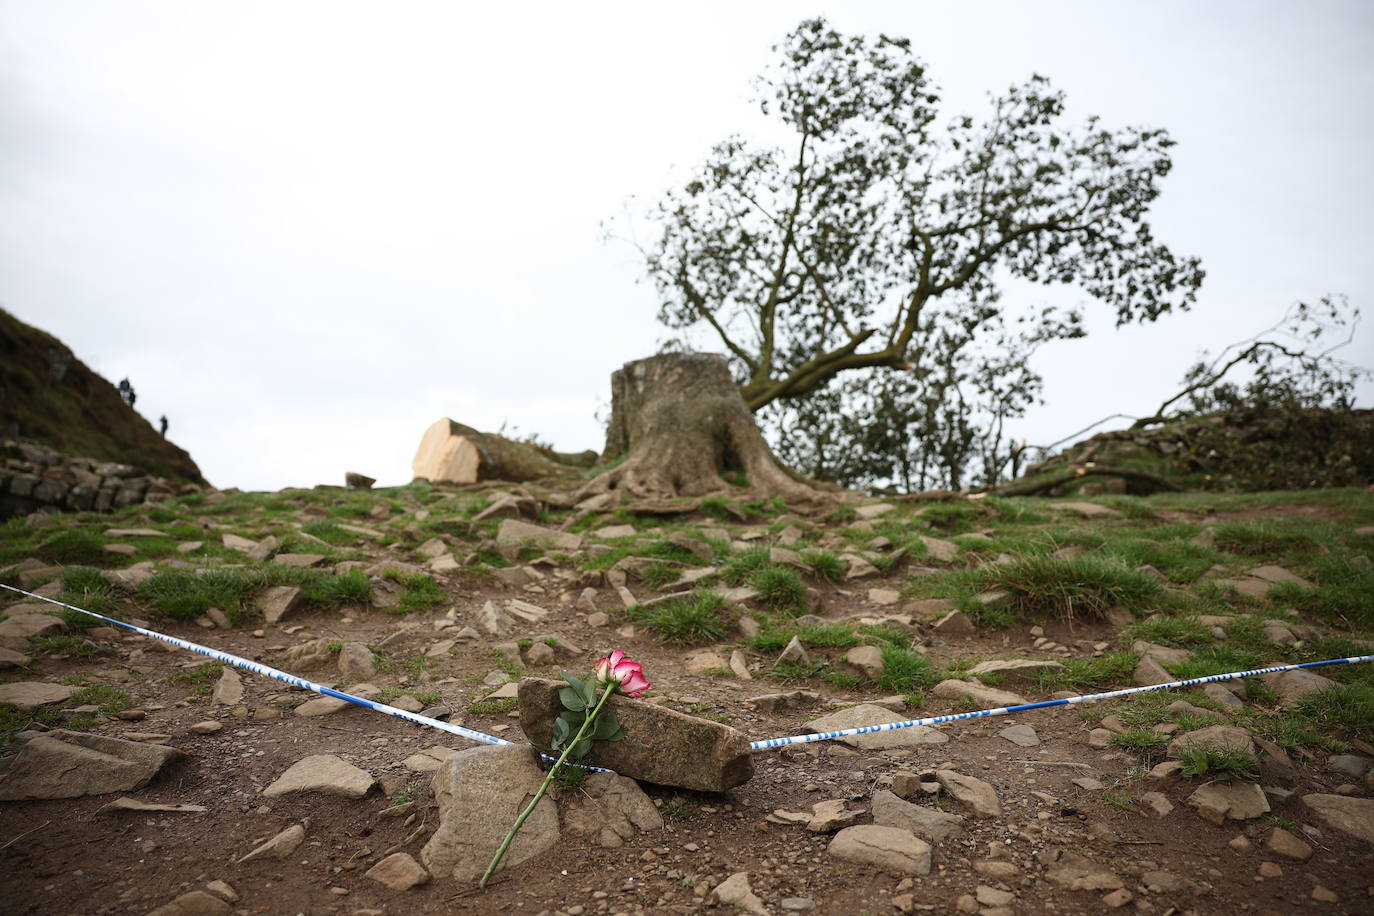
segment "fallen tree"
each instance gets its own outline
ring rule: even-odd
[[[485,433],[443,417],[430,426],[425,432],[412,464],[413,477],[437,483],[471,483],[490,480],[521,482],[562,477],[580,472],[580,467],[552,459],[550,450],[509,439],[493,433]],[[566,457],[580,460],[583,456],[573,455]]]

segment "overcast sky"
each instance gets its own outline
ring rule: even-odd
[[[1366,2],[1081,2],[609,3],[74,2],[0,0],[0,306],[56,335],[111,382],[129,376],[146,417],[169,416],[170,433],[217,486],[265,489],[341,482],[347,469],[402,484],[424,428],[443,415],[480,428],[536,432],[567,451],[602,447],[596,409],[609,398],[609,373],[623,362],[652,354],[664,333],[631,250],[600,241],[599,224],[634,199],[649,203],[727,133],[760,131],[747,84],[798,20],[821,12],[839,29],[909,36],[953,113],[983,113],[985,94],[1041,72],[1067,93],[1072,120],[1098,113],[1108,126],[1162,125],[1179,143],[1151,224],[1174,252],[1200,255],[1208,275],[1194,312],[1116,332],[1105,308],[1089,309],[1091,336],[1042,350],[1047,402],[1011,430],[1044,443],[1113,412],[1146,413],[1167,396],[1202,347],[1218,348],[1273,323],[1292,302],[1341,291],[1371,316],[1345,357],[1374,364],[1374,4]]]

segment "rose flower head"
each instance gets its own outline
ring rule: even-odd
[[[595,668],[596,681],[602,685],[617,684],[620,692],[633,697],[642,697],[643,691],[652,686],[643,675],[642,666],[622,652],[617,650],[597,662]]]

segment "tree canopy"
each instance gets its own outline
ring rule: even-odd
[[[787,142],[770,146],[734,135],[717,144],[687,182],[667,192],[651,213],[658,232],[641,250],[660,299],[660,320],[675,331],[710,329],[733,359],[744,398],[751,410],[816,393],[840,374],[863,369],[921,371],[921,354],[959,340],[965,345],[1006,332],[998,282],[1010,276],[1042,284],[1072,284],[1114,310],[1117,324],[1149,320],[1190,305],[1204,276],[1197,258],[1178,256],[1155,239],[1146,216],[1171,165],[1167,132],[1138,126],[1107,130],[1095,117],[1074,128],[1063,124],[1064,96],[1038,75],[994,98],[987,116],[940,119],[940,96],[906,38],[843,36],[820,18],[804,21],[775,48],[777,60],[754,84],[761,112],[778,122]],[[1082,334],[1077,311],[1048,308],[1023,315],[1017,339],[1030,342]]]

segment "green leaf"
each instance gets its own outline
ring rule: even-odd
[[[598,697],[598,689],[594,680],[583,684],[582,693],[587,707],[595,707]]]
[[[584,696],[586,695],[586,686],[584,682],[566,672],[561,672],[561,676],[575,689]]]
[[[580,711],[586,708],[583,698],[578,691],[570,687],[566,687],[559,690],[559,698],[565,709],[575,711]]]
[[[562,747],[573,734],[567,722],[560,717],[554,721],[552,740],[555,747]]]
[[[573,746],[569,756],[577,758],[584,757],[591,750],[592,742],[590,738],[585,737]]]
[[[601,740],[610,741],[622,741],[625,736],[624,730],[617,726],[613,734]]]
[[[593,738],[597,740],[607,740],[620,729],[619,725],[615,718],[604,713],[598,717],[593,728]]]

